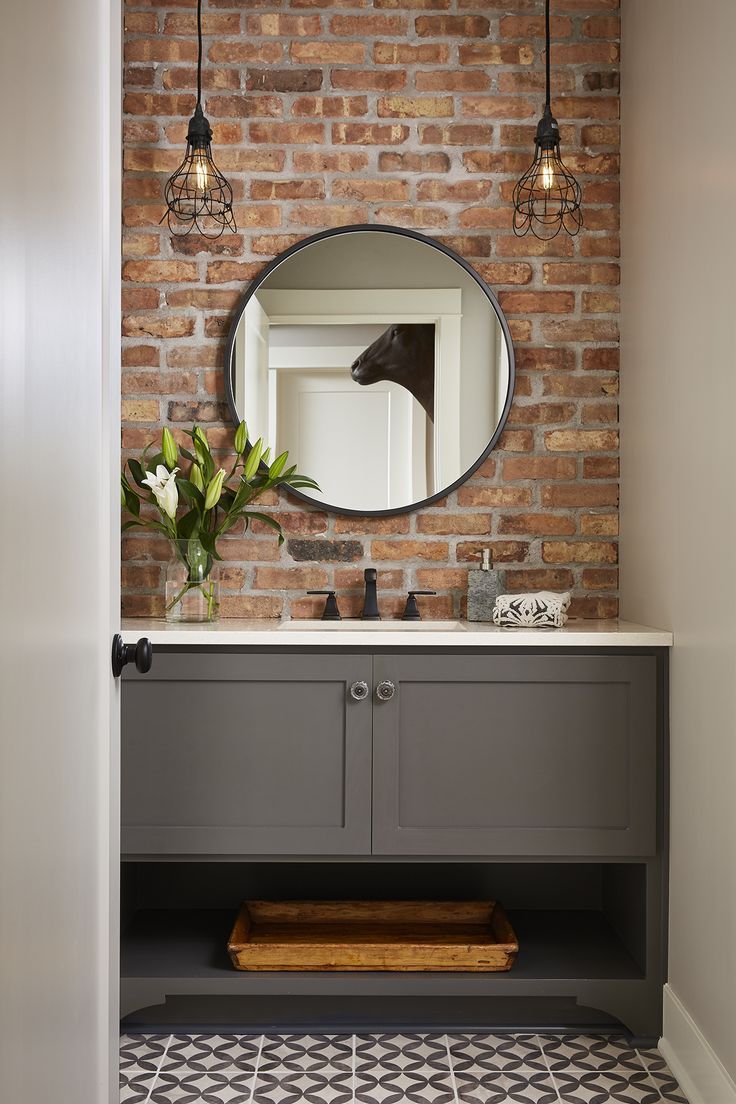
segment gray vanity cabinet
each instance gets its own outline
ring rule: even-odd
[[[126,672],[122,704],[122,849],[129,855],[244,855],[365,854],[371,850],[371,702],[353,700],[348,689],[356,681],[371,685],[371,657],[351,655],[336,656],[199,652],[157,653],[152,670],[144,676]]]
[[[653,656],[571,655],[387,655],[374,658],[374,681],[389,680],[397,687],[390,700],[374,704],[373,801],[373,853],[386,855],[525,856],[648,856],[656,851],[656,661]]]

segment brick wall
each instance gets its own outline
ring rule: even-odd
[[[530,161],[534,126],[543,101],[543,0],[205,0],[205,111],[213,124],[215,159],[235,188],[239,231],[213,243],[172,237],[160,224],[163,183],[182,157],[186,125],[195,103],[195,0],[128,0],[125,13],[123,449],[139,450],[167,423],[175,431],[197,419],[224,450],[230,438],[222,397],[223,344],[235,303],[265,263],[285,247],[327,226],[364,222],[409,226],[446,241],[468,259],[497,292],[515,339],[518,373],[515,401],[499,448],[467,484],[430,509],[392,519],[353,519],[307,510],[290,497],[269,503],[288,533],[283,548],[260,526],[224,540],[223,614],[235,616],[313,616],[320,602],[302,596],[307,588],[335,586],[345,613],[358,610],[363,566],[377,565],[385,614],[398,612],[408,586],[437,589],[438,597],[425,600],[436,617],[461,615],[468,567],[483,546],[504,566],[507,589],[572,588],[575,616],[611,616],[617,614],[618,452],[618,0],[555,0],[555,112],[561,124],[564,158],[583,184],[585,228],[576,240],[562,235],[549,244],[512,236],[509,202],[515,179]],[[160,613],[166,542],[133,531],[123,541],[124,611],[130,615]]]

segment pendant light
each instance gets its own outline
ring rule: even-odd
[[[535,139],[535,156],[532,164],[516,185],[513,195],[514,210],[513,227],[515,234],[522,236],[530,231],[539,239],[552,239],[563,229],[572,236],[577,234],[582,224],[581,197],[580,186],[561,160],[559,145],[560,138],[558,124],[551,111],[550,70],[550,0],[545,0],[546,68],[546,99],[543,113],[538,123]]]
[[[228,226],[234,233],[237,228],[232,207],[233,195],[231,186],[214,164],[211,151],[212,130],[203,112],[201,101],[202,50],[202,0],[197,0],[198,61],[197,66],[197,101],[194,114],[189,122],[186,153],[183,161],[168,181],[165,188],[166,211],[161,220],[167,219],[169,228],[174,234],[185,235],[195,229],[205,237],[218,238]]]

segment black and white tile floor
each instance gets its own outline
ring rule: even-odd
[[[635,1051],[623,1037],[607,1036],[510,1034],[404,1034],[348,1035],[125,1035],[121,1041],[121,1104],[361,1104],[641,1104],[688,1104],[658,1050]]]

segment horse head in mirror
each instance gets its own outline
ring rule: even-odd
[[[435,363],[435,324],[395,323],[388,327],[353,363],[350,370],[353,381],[363,386],[385,381],[399,384],[409,391],[423,407],[430,419],[434,420]]]

